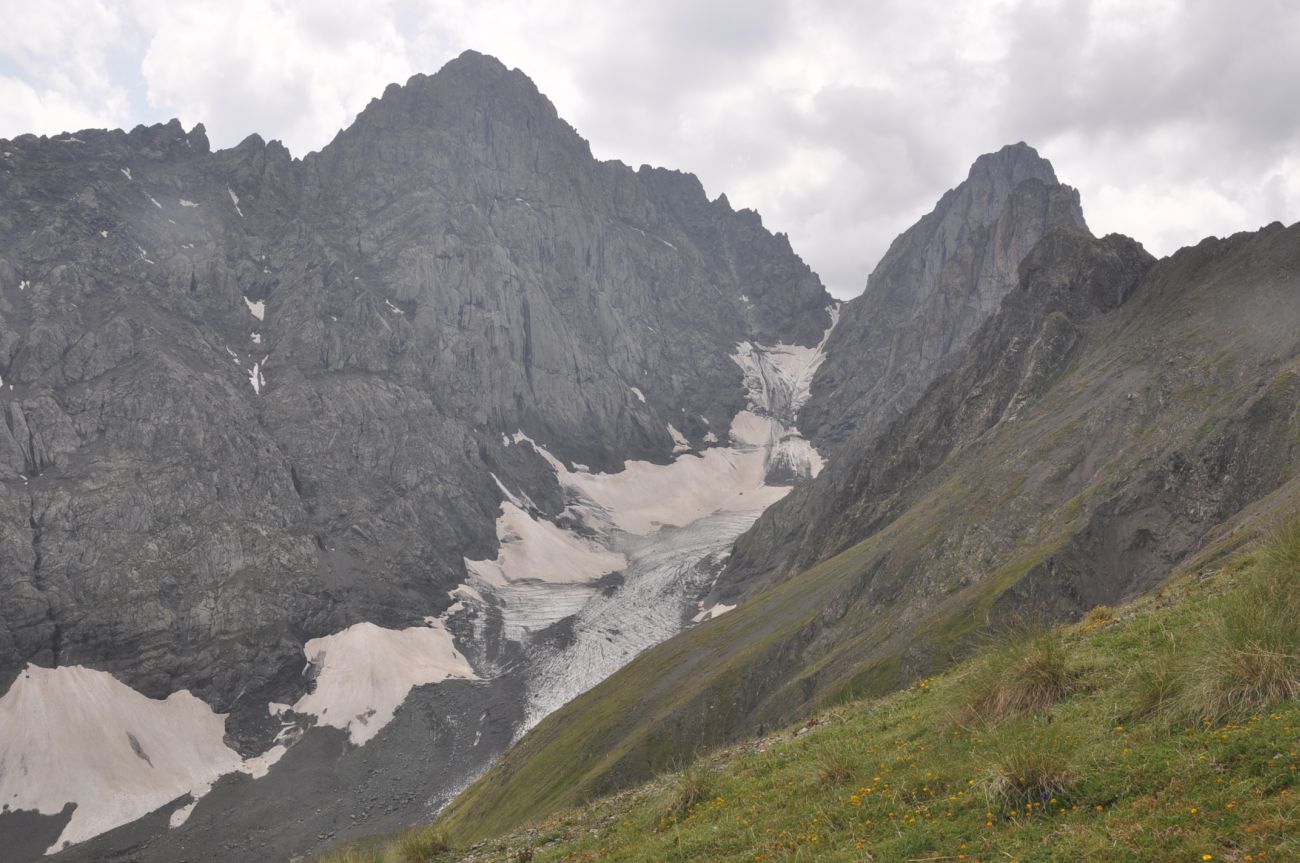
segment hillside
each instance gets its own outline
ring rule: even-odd
[[[1020,286],[973,338],[964,361],[876,439],[845,444],[819,476],[767,512],[738,543],[720,579],[719,597],[740,607],[650,651],[543,722],[449,809],[446,822],[458,837],[485,836],[668,770],[695,751],[752,736],[842,700],[900,688],[971,651],[988,628],[1019,619],[1060,620],[1140,595],[1200,552],[1234,542],[1296,492],[1294,465],[1300,441],[1300,226],[1273,225],[1255,233],[1209,240],[1155,263],[1133,241],[1061,228],[1042,241],[1020,269]]]
[[[849,702],[772,734],[719,750],[644,786],[555,814],[522,830],[457,850],[435,829],[340,851],[328,863],[420,863],[424,861],[692,861],[696,860],[1071,861],[1099,859],[1148,863],[1291,860],[1300,854],[1300,662],[1300,522],[1295,521],[1262,544],[1213,562],[1207,559],[1173,577],[1152,596],[1116,609],[1098,606],[1080,623],[1051,632],[1014,634],[991,642],[963,664],[887,697]],[[1260,658],[1265,651],[1291,655],[1279,665]],[[453,838],[466,826],[452,817],[448,822]]]

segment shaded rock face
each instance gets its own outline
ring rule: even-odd
[[[730,356],[741,340],[815,345],[829,324],[829,296],[782,236],[767,233],[757,215],[707,198],[694,176],[600,161],[523,74],[469,52],[435,75],[392,86],[322,151],[296,161],[280,144],[253,137],[231,150],[211,152],[201,126],[187,133],[178,125],[0,141],[0,669],[0,692],[25,663],[94,665],[154,697],[187,688],[232,718],[228,727],[237,745],[267,735],[266,701],[301,690],[302,643],[364,619],[396,628],[442,612],[464,576],[463,560],[492,557],[501,493],[492,475],[506,476],[546,516],[564,508],[554,474],[532,450],[504,445],[503,435],[522,430],[565,460],[610,470],[632,457],[665,462],[675,449],[670,424],[695,446],[744,406],[743,375]]]
[[[832,450],[855,434],[875,432],[912,405],[932,380],[955,366],[973,333],[1017,283],[1019,265],[1042,236],[1054,226],[1085,227],[1077,190],[1058,183],[1051,164],[1022,142],[978,158],[965,181],[942,197],[933,211],[898,237],[870,276],[864,293],[844,305],[840,320],[827,345],[827,359],[812,382],[812,396],[800,415],[801,429],[824,451]]]

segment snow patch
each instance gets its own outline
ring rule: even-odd
[[[262,335],[258,332],[255,331],[250,333],[250,338],[253,343],[258,345],[262,344]]]
[[[440,682],[449,678],[478,679],[467,660],[456,650],[453,639],[439,621],[430,619],[426,625],[399,630],[387,629],[368,622],[359,623],[337,633],[308,641],[303,650],[310,665],[317,670],[316,687],[292,706],[295,712],[317,717],[318,723],[347,731],[352,742],[359,746],[369,741],[392,719],[395,711],[415,686]]]
[[[701,611],[692,619],[692,622],[699,623],[716,618],[736,608],[735,604],[729,605],[718,603],[709,608]]]
[[[285,744],[277,743],[264,753],[247,759],[241,765],[238,771],[248,775],[255,780],[264,777],[269,771],[283,756],[287,751]]]
[[[249,372],[250,384],[254,390],[256,395],[260,395],[262,389],[265,385],[265,379],[261,369],[261,363],[254,362]]]
[[[390,300],[386,298],[384,302],[390,311],[395,314],[400,315],[404,315],[404,311],[395,305]]]
[[[633,386],[634,387],[630,387],[631,391],[638,400],[643,403],[646,403],[646,398],[643,392],[637,387]]]
[[[19,291],[23,291],[30,286],[30,282],[26,280],[21,280],[18,287]]]
[[[671,424],[667,424],[667,429],[674,443],[674,452],[675,454],[691,450],[691,446],[689,442],[676,427]]]
[[[108,231],[106,230],[101,230],[99,233],[102,239],[103,238],[108,238]]]
[[[156,199],[149,195],[147,196],[153,205],[159,209],[162,209],[162,206]]]
[[[224,717],[187,691],[175,692],[163,700],[150,699],[106,673],[75,665],[50,669],[28,665],[0,701],[0,797],[12,810],[23,809],[58,815],[69,801],[77,804],[70,820],[50,852],[60,850],[65,843],[76,843],[132,821],[185,794],[199,798],[220,775],[240,769],[241,757],[224,744]]]
[[[180,206],[187,208],[197,208],[200,204],[180,197],[179,202]]]
[[[236,193],[228,186],[227,191],[236,211],[241,218],[245,217],[239,205],[240,200]]]
[[[249,311],[256,319],[260,321],[264,320],[265,308],[265,302],[261,300],[257,301],[252,301],[246,295],[243,298]]]
[[[626,565],[626,558],[621,554],[607,550],[597,543],[555,525],[549,521],[536,519],[514,502],[508,500],[502,504],[502,513],[496,522],[500,547],[494,560],[466,561],[466,567],[483,582],[492,587],[504,587],[514,582],[535,581],[551,584],[583,584],[593,582],[606,574],[620,570]]]
[[[120,169],[121,172],[129,181],[132,180],[132,174],[130,169],[125,167]]]

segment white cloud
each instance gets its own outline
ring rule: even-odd
[[[109,66],[111,52],[124,35],[120,11],[99,0],[69,0],[59,3],[33,3],[20,0],[0,0],[0,95],[0,136],[25,133],[53,134],[72,129],[112,125],[129,112],[126,87],[112,79]]]
[[[297,156],[322,146],[390,82],[435,69],[469,47],[525,70],[602,157],[664,165],[697,172],[709,191],[758,210],[769,227],[788,232],[794,245],[840,296],[856,293],[887,244],[962,178],[975,155],[1024,139],[1053,161],[1062,179],[1079,187],[1093,230],[1129,232],[1159,254],[1203,237],[1300,217],[1300,113],[1294,110],[1293,82],[1300,79],[1300,8],[1286,0],[1245,0],[1230,5],[1183,0],[1004,0],[928,4],[893,0],[743,0],[579,3],[574,0],[367,0],[235,0],[220,4],[183,0],[75,0],[57,5],[0,0],[7,26],[0,36],[0,135],[180,118],[206,124],[214,144],[228,147],[252,132],[283,140]]]
[[[215,4],[139,0],[134,7],[139,20],[147,22],[150,35],[141,63],[149,104],[163,115],[179,115],[186,123],[203,122],[215,143],[229,145],[254,132],[280,139],[298,155],[321,147],[390,81],[408,78],[411,70],[404,43],[392,23],[392,2],[347,3],[340,0],[306,3],[234,1]]]

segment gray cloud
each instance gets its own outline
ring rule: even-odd
[[[435,70],[466,47],[486,51],[527,72],[602,157],[695,171],[709,191],[760,211],[769,227],[789,233],[794,245],[840,296],[855,294],[890,240],[964,177],[974,156],[1020,139],[1052,158],[1062,179],[1079,187],[1093,229],[1129,233],[1160,254],[1210,235],[1252,228],[1271,220],[1295,221],[1300,211],[1300,123],[1292,83],[1300,78],[1300,8],[1287,0],[1055,0],[932,3],[835,0],[665,0],[659,3],[508,0],[234,0],[221,4],[182,0],[69,0],[59,5],[0,0],[0,136],[180,118],[206,124],[216,145],[232,145],[251,132],[283,140],[297,154],[321,147],[388,83]]]

